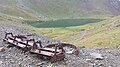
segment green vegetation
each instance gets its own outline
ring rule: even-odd
[[[54,39],[60,40],[66,42],[68,42],[74,44],[78,46],[82,45],[83,46],[90,47],[94,47],[109,48],[114,48],[120,44],[120,36],[119,38],[120,34],[120,26],[118,27],[117,27],[114,25],[120,24],[119,21],[120,17],[115,17],[113,18],[109,18],[105,20],[94,23],[90,23],[82,25],[75,26],[57,27],[53,27],[55,28],[50,27],[46,28],[48,27],[43,28],[45,27],[35,27],[29,26],[29,28],[28,28],[30,31],[39,35],[43,35]],[[57,21],[56,19],[55,23]],[[42,23],[44,22],[39,22]]]
[[[108,1],[108,0],[66,0],[1,0],[0,2],[0,16],[3,18],[0,18],[2,24],[6,24],[19,27],[22,27],[30,31],[39,35],[43,35],[47,37],[63,41],[71,43],[79,46],[82,45],[86,46],[87,47],[104,47],[114,48],[118,45],[120,44],[120,27],[115,25],[120,24],[120,20],[119,22],[120,17],[114,17],[114,15],[119,15],[119,9],[114,8]],[[47,22],[34,22],[35,21],[42,20]],[[25,20],[34,21],[31,23],[26,24],[28,21]],[[5,17],[1,16],[1,15],[5,15]]]

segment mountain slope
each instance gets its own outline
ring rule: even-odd
[[[120,13],[120,1],[118,0],[0,0],[0,9],[4,9],[2,10],[0,10],[1,13],[7,14],[15,16],[21,16],[27,18],[27,17],[29,18],[33,17],[48,18],[71,18],[91,16],[102,16],[100,15],[106,16],[119,15]]]
[[[51,0],[53,1],[49,0],[36,0],[32,1],[34,0],[28,0],[31,2],[29,2],[26,0],[24,0],[25,6],[29,7],[30,8],[35,10],[38,14],[41,13],[46,16],[51,17],[64,17],[62,16],[67,17],[74,17],[72,18],[77,17],[86,16],[101,15],[119,15],[119,11],[117,9],[120,9],[118,8],[116,9],[116,8],[112,6],[116,6],[114,4],[110,4],[115,1],[105,0],[74,0],[76,1],[70,0],[58,0],[60,1],[56,0]],[[115,2],[119,3],[120,2],[116,0]]]
[[[5,15],[17,17],[17,18],[20,17],[27,19],[33,19],[37,18],[32,10],[31,10],[27,8],[23,8],[19,6],[21,4],[17,4],[19,3],[15,0],[0,0],[0,14],[5,14]]]
[[[62,19],[71,18],[76,19],[83,17],[95,17],[91,19],[93,19],[97,17],[100,19],[105,17],[108,16],[113,16],[110,18],[104,19],[105,21],[100,22],[98,23],[90,24],[90,23],[80,26],[63,27],[59,28],[36,28],[25,24],[24,26],[19,22],[21,24],[17,24],[19,23],[15,21],[19,19],[16,19],[13,24],[13,22],[13,19],[4,18],[0,20],[8,20],[7,19],[9,20],[4,22],[8,22],[11,21],[12,23],[10,23],[11,25],[15,24],[15,26],[23,27],[26,28],[32,32],[37,34],[41,34],[48,37],[55,39],[60,40],[78,45],[84,45],[88,47],[108,47],[112,48],[118,46],[120,43],[120,21],[120,17],[113,17],[114,16],[119,15],[120,15],[120,1],[118,0],[73,0],[75,1],[71,0],[0,0],[0,12],[0,17],[3,17],[2,15],[8,15],[4,17],[13,16],[22,19],[36,19],[34,20],[41,18],[45,19],[46,18],[53,18]],[[26,21],[22,21],[20,22],[24,22]],[[76,22],[72,23],[75,24],[75,23]]]
[[[106,48],[104,47],[109,48],[107,47],[111,48],[115,48],[120,45],[120,40],[119,42],[120,38],[120,19],[119,21],[120,17],[118,17],[120,16],[109,19],[106,20],[94,25],[93,27],[86,30],[87,32],[86,33],[82,38],[75,41],[74,42],[74,43],[84,45],[91,47],[94,47],[92,46],[97,47],[102,47]]]

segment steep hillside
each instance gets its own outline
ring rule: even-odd
[[[44,18],[68,18],[85,17],[91,17],[92,15],[92,17],[96,16],[94,17],[108,16],[119,15],[120,13],[120,9],[119,4],[120,6],[120,1],[118,0],[0,0],[0,10],[1,8],[0,12],[5,14],[22,17],[27,18],[37,18],[35,17]]]
[[[30,19],[37,19],[37,18],[32,10],[31,10],[27,8],[23,8],[19,6],[20,4],[15,0],[0,0],[0,16],[2,14],[15,17],[19,18]]]
[[[117,1],[105,0],[74,0],[76,1],[70,0],[51,0],[53,1],[49,0],[29,0],[29,2],[26,0],[24,0],[24,5],[30,8],[35,10],[38,14],[39,15],[41,16],[41,14],[48,17],[58,17],[56,18],[62,17],[60,18],[65,17],[63,18],[68,17],[72,18],[77,17],[91,16],[95,15],[94,16],[106,15],[104,16],[109,15],[119,15],[119,10],[116,10],[120,8],[117,8],[113,7],[120,2],[116,0]],[[113,3],[115,4],[110,4]],[[114,3],[115,2],[117,3]]]
[[[115,17],[101,22],[100,23],[95,25],[95,26],[92,27],[94,28],[90,28],[85,32],[87,32],[81,40],[80,39],[78,43],[76,40],[76,43],[80,44],[84,44],[91,47],[93,46],[100,47],[106,47],[115,48],[120,45],[120,19],[119,21],[120,17]]]
[[[64,24],[62,21],[62,20],[55,21],[51,21],[43,23],[41,22],[40,24],[39,22],[37,23],[33,22],[33,26],[35,27],[29,26],[30,31],[39,35],[43,35],[48,37],[51,38],[58,40],[60,40],[66,42],[67,42],[80,46],[80,45],[88,47],[97,47],[106,48],[104,47],[109,48],[117,48],[115,47],[119,46],[120,42],[119,39],[120,41],[120,18],[119,16],[117,17],[109,18],[105,20],[104,19],[102,20],[97,21],[94,23],[90,22],[86,23],[86,22],[87,20],[92,21],[96,21],[93,19],[85,19],[85,21],[83,20],[78,19],[80,20],[73,19],[75,20],[70,19],[72,20],[64,20]],[[85,24],[80,25],[80,24],[77,23],[79,22],[83,22],[81,23],[85,22]],[[69,25],[73,23],[74,21],[74,25],[68,26]],[[58,26],[59,27],[55,27],[54,25]],[[69,23],[67,22],[65,21],[69,21]],[[60,22],[62,23],[59,23]],[[55,24],[56,23],[58,24]],[[76,24],[78,25],[75,25]]]

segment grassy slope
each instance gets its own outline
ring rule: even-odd
[[[87,24],[82,26],[75,26],[71,27],[59,28],[36,28],[29,26],[29,28],[28,28],[30,31],[40,35],[41,34],[48,37],[55,39],[61,40],[67,42],[72,43],[79,46],[82,45],[86,46],[87,47],[103,47],[101,48],[105,47],[114,48],[119,44],[120,44],[120,25],[119,27],[115,27],[116,24],[120,24],[119,20],[120,18],[120,17],[115,17],[113,18],[108,18],[107,20],[101,21],[102,22],[92,24],[91,22],[91,24]],[[85,29],[84,31],[82,30]]]
[[[1,20],[5,21],[4,20],[6,21],[2,23],[5,24],[7,24],[12,26],[12,25],[14,26],[23,27],[30,31],[31,32],[35,33],[39,35],[41,34],[48,37],[55,39],[61,40],[67,42],[72,43],[79,46],[82,45],[86,46],[87,47],[108,47],[112,48],[116,47],[116,45],[120,44],[120,27],[116,27],[113,25],[120,24],[120,20],[119,22],[120,17],[108,18],[107,19],[107,20],[97,23],[93,24],[89,24],[81,26],[70,27],[62,28],[35,28],[30,26],[30,25],[23,24],[19,23],[24,21],[17,21],[20,19],[11,18],[7,17],[9,18],[0,17],[0,21]],[[79,33],[82,32],[82,29],[86,29],[87,31],[85,35],[84,36]],[[11,19],[13,20],[8,20]],[[6,23],[8,22],[10,23]]]
[[[107,47],[114,48],[118,45],[120,44],[120,40],[119,42],[120,38],[120,26],[118,27],[114,26],[117,24],[120,24],[119,20],[120,18],[120,17],[117,17],[103,21],[98,24],[95,25],[95,29],[93,29],[89,30],[87,34],[82,38],[84,39],[82,39],[78,42],[76,43],[81,44],[85,44],[86,46],[93,47],[93,46],[100,47]]]
[[[83,6],[84,4],[80,2],[79,1],[79,0],[74,1],[72,0],[56,0],[58,1],[54,0],[50,1],[51,0],[24,0],[24,4],[28,7],[34,11],[32,11],[29,12],[29,10],[21,8],[16,6],[16,4],[15,0],[11,0],[14,2],[12,2],[8,0],[1,0],[0,3],[0,9],[2,9],[4,10],[0,10],[0,12],[4,13],[8,15],[14,15],[19,17],[21,16],[27,18],[29,17],[31,20],[31,18],[35,18],[36,20],[35,14],[42,14],[51,18],[65,18],[67,17],[72,18],[81,17],[86,18],[86,16],[93,18],[95,18],[97,16],[98,18],[103,17],[104,20],[104,17],[109,15],[110,12],[104,9],[107,9],[103,7],[107,7],[102,3],[106,0],[100,0],[100,2],[97,1],[99,0],[91,0],[94,4],[96,10],[94,11],[89,11],[89,12],[85,10]],[[19,27],[24,27],[31,31],[31,32],[44,35],[51,38],[57,39],[68,42],[78,45],[84,45],[88,47],[114,47],[120,43],[119,41],[120,39],[120,27],[114,27],[110,29],[111,25],[110,24],[114,22],[115,23],[119,21],[115,21],[120,19],[120,17],[114,17],[116,18],[108,19],[106,20],[97,24],[89,24],[81,26],[72,27],[60,28],[54,29],[56,28],[36,28],[32,27],[29,25],[26,26],[26,25],[19,24],[15,22],[10,25],[14,24],[18,26]],[[80,34],[82,28],[87,30],[87,32],[84,36]],[[13,22],[12,20],[11,22]],[[42,2],[39,2],[40,1]],[[79,8],[81,9],[78,9]]]
[[[23,17],[25,19],[37,19],[37,18],[34,13],[34,12],[27,8],[23,8],[18,5],[20,4],[17,4],[16,0],[1,0],[0,3],[0,13],[5,14],[11,16],[18,17],[16,18]]]

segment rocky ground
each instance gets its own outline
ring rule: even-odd
[[[0,67],[120,67],[120,52],[119,48],[113,50],[111,49],[103,48],[105,49],[96,48],[92,48],[78,47],[79,51],[79,55],[77,56],[76,56],[73,54],[66,54],[66,58],[64,60],[55,62],[56,63],[51,63],[50,61],[46,60],[42,60],[35,55],[33,54],[27,53],[23,53],[21,49],[15,48],[17,47],[7,48],[7,45],[9,44],[5,44],[2,40],[4,38],[5,34],[5,32],[11,32],[17,35],[18,34],[32,34],[28,32],[25,29],[14,26],[8,26],[5,24],[0,24]],[[56,41],[58,40],[53,40],[49,38],[47,38],[43,36],[32,36],[37,40],[41,40],[45,45],[49,40],[49,44],[52,43],[58,42]]]

